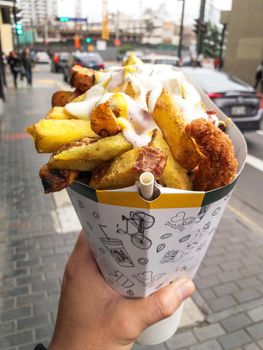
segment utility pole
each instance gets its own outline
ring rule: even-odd
[[[219,69],[222,69],[223,67],[223,52],[225,37],[227,26],[226,22],[225,24],[224,22],[222,31],[221,36],[220,47],[219,56],[219,60],[220,64]]]
[[[181,60],[182,52],[183,33],[184,21],[185,2],[185,0],[180,0],[178,1],[182,1],[182,8],[181,17],[180,30],[179,39],[178,52],[178,56],[179,60]]]
[[[202,53],[203,49],[203,45],[204,35],[203,31],[199,30],[198,34],[197,47],[197,51],[198,55]],[[204,24],[205,10],[206,0],[201,0],[200,6],[199,19],[200,23]]]

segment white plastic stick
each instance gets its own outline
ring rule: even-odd
[[[139,185],[142,197],[147,200],[151,200],[153,196],[154,186],[154,175],[150,172],[145,172],[141,174],[139,180]]]

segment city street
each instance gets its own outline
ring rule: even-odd
[[[37,154],[31,139],[25,132],[25,127],[44,117],[49,109],[51,96],[54,91],[69,88],[60,74],[50,73],[49,65],[36,65],[32,88],[27,88],[25,82],[19,82],[19,88],[15,91],[8,76],[9,87],[6,91],[6,101],[3,114],[0,118],[0,167],[1,171],[0,200],[0,350],[32,350],[39,341],[48,346],[54,325],[61,283],[65,264],[74,244],[80,226],[65,193],[50,195],[44,194],[38,175],[39,167],[46,162],[49,156]],[[193,296],[192,301],[203,317],[201,321],[186,324],[166,343],[151,347],[135,345],[134,350],[179,350],[252,350],[263,349],[263,202],[263,129],[257,132],[245,134],[248,146],[249,157],[230,202],[195,280],[197,290]]]

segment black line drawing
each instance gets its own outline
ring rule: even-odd
[[[138,248],[144,250],[146,250],[150,248],[152,244],[152,242],[150,239],[146,237],[146,230],[150,228],[154,225],[155,221],[154,217],[146,213],[142,212],[137,212],[131,211],[129,216],[128,218],[124,215],[122,215],[122,221],[125,221],[126,225],[125,229],[120,228],[118,224],[116,232],[120,234],[126,234],[130,235],[132,244]],[[134,227],[136,228],[136,232],[132,232],[131,234],[130,230]],[[130,226],[133,225],[133,227]]]
[[[187,271],[187,266],[186,265],[184,266],[177,267],[175,271],[178,272]]]
[[[209,209],[210,208],[212,204],[208,204],[203,206],[202,206],[199,211],[196,218],[195,223],[197,223],[201,221],[206,214]]]
[[[99,217],[100,217],[98,212],[94,211],[93,210],[92,214],[94,218],[99,219]]]
[[[93,231],[93,228],[89,221],[86,221],[87,224],[91,231],[92,229]]]
[[[224,198],[225,202],[226,201],[229,199],[230,195],[230,193],[228,193]]]
[[[146,271],[148,272],[139,273],[135,275],[132,275],[137,281],[145,287],[151,287],[154,283],[155,282],[162,278],[162,277],[166,275],[166,273],[160,273],[155,275],[154,276],[152,271]]]
[[[212,213],[212,216],[216,216],[221,210],[221,207],[217,207]]]
[[[159,244],[157,247],[156,252],[158,253],[164,249],[165,248],[165,244]]]
[[[167,234],[164,234],[159,238],[163,239],[168,239],[169,238],[174,234],[170,233],[165,233]]]
[[[160,262],[160,264],[168,263],[176,261],[178,259],[176,259],[179,252],[179,250],[173,250],[175,249],[171,250],[165,253]]]
[[[114,259],[120,266],[127,267],[134,267],[133,261],[131,259],[124,246],[122,241],[118,239],[115,239],[109,238],[104,229],[108,227],[105,225],[99,225],[100,228],[103,233],[106,237],[103,237],[99,238],[100,240],[108,251],[109,251],[111,255]]]
[[[174,229],[179,229],[177,230],[183,231],[185,228],[185,226],[189,225],[195,222],[195,217],[192,216],[186,217],[186,213],[182,211],[180,211],[174,216],[169,221],[164,224],[167,225]]]
[[[196,231],[191,235],[191,239],[187,240],[185,248],[182,250],[178,249],[176,250],[174,249],[169,251],[165,253],[160,262],[160,264],[168,263],[172,263],[180,260],[183,259],[193,251],[198,245],[202,237],[202,233],[198,231]]]
[[[155,287],[155,291],[156,290],[160,289],[163,285],[165,283],[162,283],[158,285]]]
[[[149,261],[149,259],[145,258],[140,258],[137,260],[139,264],[144,265],[146,265]]]
[[[203,230],[207,230],[210,226],[210,224],[212,223],[208,222],[204,225]]]
[[[206,240],[203,242],[197,247],[196,252],[198,252],[202,250],[206,245],[207,244],[207,240]]]
[[[104,268],[108,273],[109,281],[112,283],[116,282],[116,283],[125,288],[130,288],[134,286],[134,282],[132,281],[121,272],[118,270],[117,270],[107,262],[104,260],[101,261],[101,262]]]
[[[99,248],[99,252],[102,254],[105,254],[106,253],[104,249],[103,248]]]
[[[85,209],[85,206],[82,200],[78,200],[78,204],[79,208],[83,209],[84,207]]]
[[[131,297],[135,296],[134,295],[134,293],[131,289],[127,291],[127,294]]]
[[[191,236],[191,234],[189,234],[179,239],[179,242],[182,243],[188,240]]]

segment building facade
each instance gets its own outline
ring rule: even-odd
[[[251,84],[253,84],[255,75],[256,68],[263,59],[263,28],[262,24],[263,14],[263,0],[233,0],[232,10],[228,13],[223,13],[221,22],[225,22],[228,30],[228,36],[224,64],[224,70],[246,81]]]

